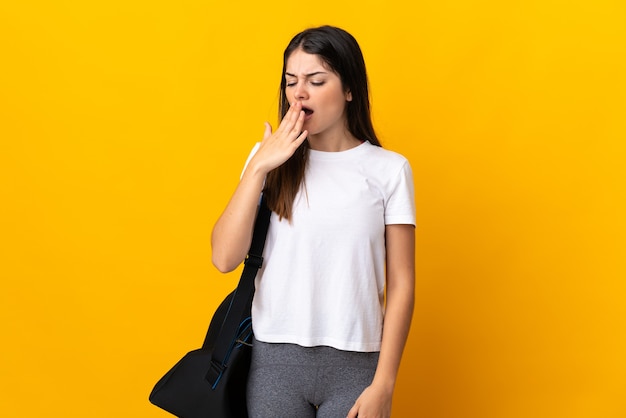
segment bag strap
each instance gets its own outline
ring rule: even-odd
[[[239,333],[240,328],[249,317],[249,309],[254,293],[254,279],[263,262],[263,252],[271,215],[271,211],[268,207],[264,196],[262,194],[255,224],[251,245],[247,256],[244,262],[244,268],[215,344],[212,354],[211,364],[206,376],[212,387],[216,386],[225,368],[229,353],[237,342],[236,338]]]

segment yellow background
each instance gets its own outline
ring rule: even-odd
[[[212,311],[238,280],[238,272],[223,277],[210,265],[210,229],[234,188],[249,148],[262,137],[264,119],[275,123],[282,50],[292,35],[307,27],[326,23],[342,26],[354,34],[364,50],[372,88],[374,120],[384,145],[409,157],[414,170],[418,206],[416,311],[394,401],[394,417],[447,418],[622,418],[626,416],[626,38],[626,4],[622,1],[374,1],[258,2],[176,1],[23,1],[0,4],[0,268],[1,282],[0,415],[7,417],[168,417],[147,401],[153,383],[185,352],[200,345]]]

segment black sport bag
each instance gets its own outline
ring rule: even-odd
[[[236,289],[225,298],[212,317],[202,348],[190,351],[181,359],[156,383],[149,397],[150,402],[180,418],[247,418],[246,401],[246,386],[252,347],[252,331],[250,311],[254,288],[254,278],[263,261],[262,256],[271,213],[262,197],[254,230],[252,242],[239,283]]]

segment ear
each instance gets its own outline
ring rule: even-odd
[[[351,102],[352,100],[352,96],[351,91],[348,90],[345,95],[346,99],[346,101]]]

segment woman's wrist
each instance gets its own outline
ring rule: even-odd
[[[385,376],[375,375],[373,380],[371,386],[375,387],[384,392],[390,395],[392,394],[395,388],[395,378],[389,376]]]

